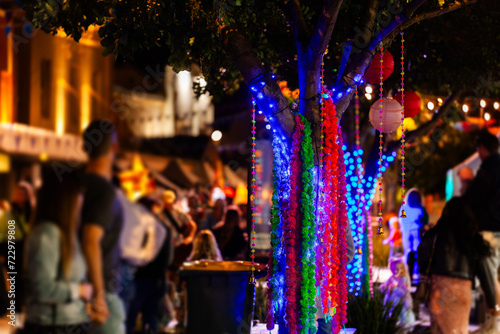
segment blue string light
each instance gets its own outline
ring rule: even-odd
[[[373,203],[372,200],[375,194],[375,185],[373,176],[365,177],[365,171],[363,166],[361,157],[363,154],[363,149],[353,150],[352,154],[344,144],[344,160],[346,165],[347,193],[348,216],[351,226],[355,249],[358,250],[363,249],[363,245],[366,241],[364,237],[364,230],[366,223],[366,218],[363,213],[369,211]],[[355,252],[354,258],[347,267],[348,270],[349,292],[358,295],[365,292],[361,281],[365,273],[365,268],[367,269],[368,264],[363,263],[364,259],[362,252]],[[394,154],[389,156],[384,156],[384,162],[383,171],[387,168],[390,162],[394,161]],[[368,228],[371,228],[369,221]]]

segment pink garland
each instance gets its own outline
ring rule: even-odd
[[[339,258],[338,277],[339,284],[337,288],[337,308],[333,320],[334,332],[339,333],[342,327],[347,321],[347,295],[348,291],[347,282],[347,253],[346,232],[347,224],[349,223],[347,213],[347,203],[346,205],[347,196],[346,177],[346,166],[343,158],[338,159],[339,166],[338,175],[338,195],[337,200],[339,209],[337,218],[338,234],[337,253]],[[342,150],[343,142],[342,133],[340,127],[338,129],[338,156],[343,157],[344,153],[343,148]]]
[[[285,246],[287,257],[286,265],[287,265],[286,289],[285,293],[286,301],[286,311],[285,318],[290,334],[298,334],[300,329],[299,322],[299,311],[300,305],[299,301],[300,295],[300,287],[301,275],[299,266],[301,243],[300,237],[301,231],[298,221],[300,218],[300,213],[299,202],[301,194],[301,154],[300,156],[302,137],[303,137],[304,125],[300,117],[296,115],[296,128],[293,135],[290,180],[290,193],[288,203],[287,217],[285,217],[284,231],[285,241]]]

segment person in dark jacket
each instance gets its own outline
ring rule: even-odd
[[[472,209],[478,220],[480,231],[489,231],[500,232],[500,166],[499,141],[497,137],[486,130],[483,130],[476,139],[476,148],[479,156],[482,161],[481,165],[474,179],[466,191],[465,197]]]
[[[488,260],[489,270],[494,274],[496,288],[493,292],[496,297],[497,303],[500,304],[500,286],[498,282],[498,269],[500,265],[500,163],[499,144],[498,138],[485,129],[479,133],[476,139],[476,148],[482,163],[474,179],[466,190],[465,197],[467,201],[470,205],[478,221],[480,229],[485,240],[489,243],[492,248],[492,252]],[[496,328],[500,333],[500,313],[497,313],[490,326]]]
[[[435,227],[428,231],[424,236],[418,250],[418,258],[420,274],[424,276],[429,274],[431,281],[431,288],[429,306],[431,317],[431,333],[468,333],[469,315],[472,303],[472,287],[475,277],[478,276],[485,294],[487,306],[491,310],[497,309],[496,300],[492,292],[495,288],[493,276],[486,263],[487,258],[490,254],[490,247],[478,232],[478,225],[473,213],[464,198],[453,198],[446,204],[442,215]]]

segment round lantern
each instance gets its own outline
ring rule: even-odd
[[[367,83],[372,84],[380,84],[380,52],[377,52],[373,58],[371,63],[364,74],[364,78]],[[385,51],[383,57],[382,56],[383,62],[383,79],[384,81],[393,73],[394,69],[394,60],[392,55],[387,51]]]
[[[405,90],[404,104],[405,118],[412,118],[416,116],[420,111],[421,100],[418,94],[411,90],[407,90],[406,92]],[[395,95],[394,99],[400,103],[401,103],[401,92],[399,92]]]
[[[401,116],[402,108],[400,104],[395,100],[391,98],[382,98],[382,133],[389,133],[393,132],[397,130],[401,124]],[[369,119],[372,125],[378,130],[380,129],[380,99],[371,106],[369,115]]]

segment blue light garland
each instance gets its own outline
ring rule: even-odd
[[[343,148],[345,152],[344,157],[346,168],[348,217],[350,222],[356,252],[353,259],[347,266],[347,270],[349,282],[349,292],[357,296],[365,292],[366,287],[363,284],[364,277],[368,274],[368,264],[362,250],[368,249],[367,245],[368,241],[365,234],[365,228],[371,228],[371,222],[367,222],[365,212],[369,211],[373,203],[373,198],[375,194],[376,179],[371,176],[365,177],[365,171],[363,167],[362,160],[363,150],[359,149],[349,153],[345,144]],[[390,156],[383,155],[384,164],[381,170],[385,170],[391,162],[395,161],[396,151]]]

